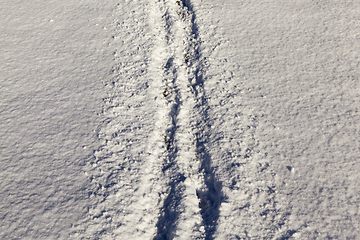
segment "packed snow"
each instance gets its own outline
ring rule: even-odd
[[[360,161],[360,83],[359,79],[360,53],[360,2],[327,0],[267,1],[162,0],[50,1],[41,0],[28,2],[7,0],[0,3],[0,44],[1,48],[0,69],[0,198],[0,239],[182,239],[226,240],[240,239],[358,239],[360,235]]]

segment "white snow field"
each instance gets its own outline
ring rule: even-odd
[[[360,2],[349,0],[251,0],[137,0],[31,1],[5,0],[0,3],[0,187],[0,239],[63,239],[186,240],[190,239],[219,240],[246,239],[360,239],[360,112],[360,57]]]

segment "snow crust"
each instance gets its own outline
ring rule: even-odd
[[[356,239],[359,235],[359,156],[360,149],[359,22],[360,4],[355,1],[292,1],[276,0],[262,1],[146,0],[58,2],[42,0],[30,3],[8,0],[0,4],[1,24],[0,97],[0,198],[1,239],[292,239]]]

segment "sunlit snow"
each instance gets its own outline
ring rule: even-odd
[[[283,0],[255,1],[174,0],[30,1],[5,0],[0,3],[0,158],[1,162],[0,181],[0,239],[184,239],[224,240],[237,239],[358,239],[360,235],[360,174],[360,112],[359,50],[360,46],[360,1],[310,0],[288,1]]]

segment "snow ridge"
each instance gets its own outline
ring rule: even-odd
[[[97,131],[98,136],[102,143],[98,150],[94,151],[94,157],[90,160],[85,168],[90,184],[87,190],[90,204],[86,207],[88,212],[84,221],[74,226],[72,236],[77,239],[150,239],[155,231],[155,223],[157,211],[156,207],[157,197],[153,202],[143,196],[141,189],[144,184],[141,180],[146,171],[148,163],[146,150],[144,142],[148,142],[153,129],[153,124],[151,102],[148,98],[148,62],[151,46],[151,38],[148,25],[147,4],[140,4],[134,0],[120,3],[114,8],[112,16],[113,20],[111,31],[111,37],[108,43],[113,52],[113,67],[105,84],[108,94],[104,99],[103,115],[104,121]],[[145,206],[148,211],[142,211]]]
[[[149,67],[152,71],[154,99],[158,109],[158,119],[155,132],[149,146],[150,166],[148,174],[144,175],[143,182],[150,182],[151,189],[143,189],[144,195],[148,195],[149,202],[160,197],[159,217],[156,224],[157,230],[154,239],[212,239],[219,213],[221,194],[220,184],[216,182],[211,165],[211,158],[206,149],[206,134],[209,130],[207,113],[208,107],[205,96],[201,74],[202,61],[199,52],[200,40],[196,30],[195,17],[192,11],[190,2],[180,1],[159,0],[152,1],[150,17],[156,38],[152,62]],[[162,176],[157,176],[157,172],[162,172]]]

